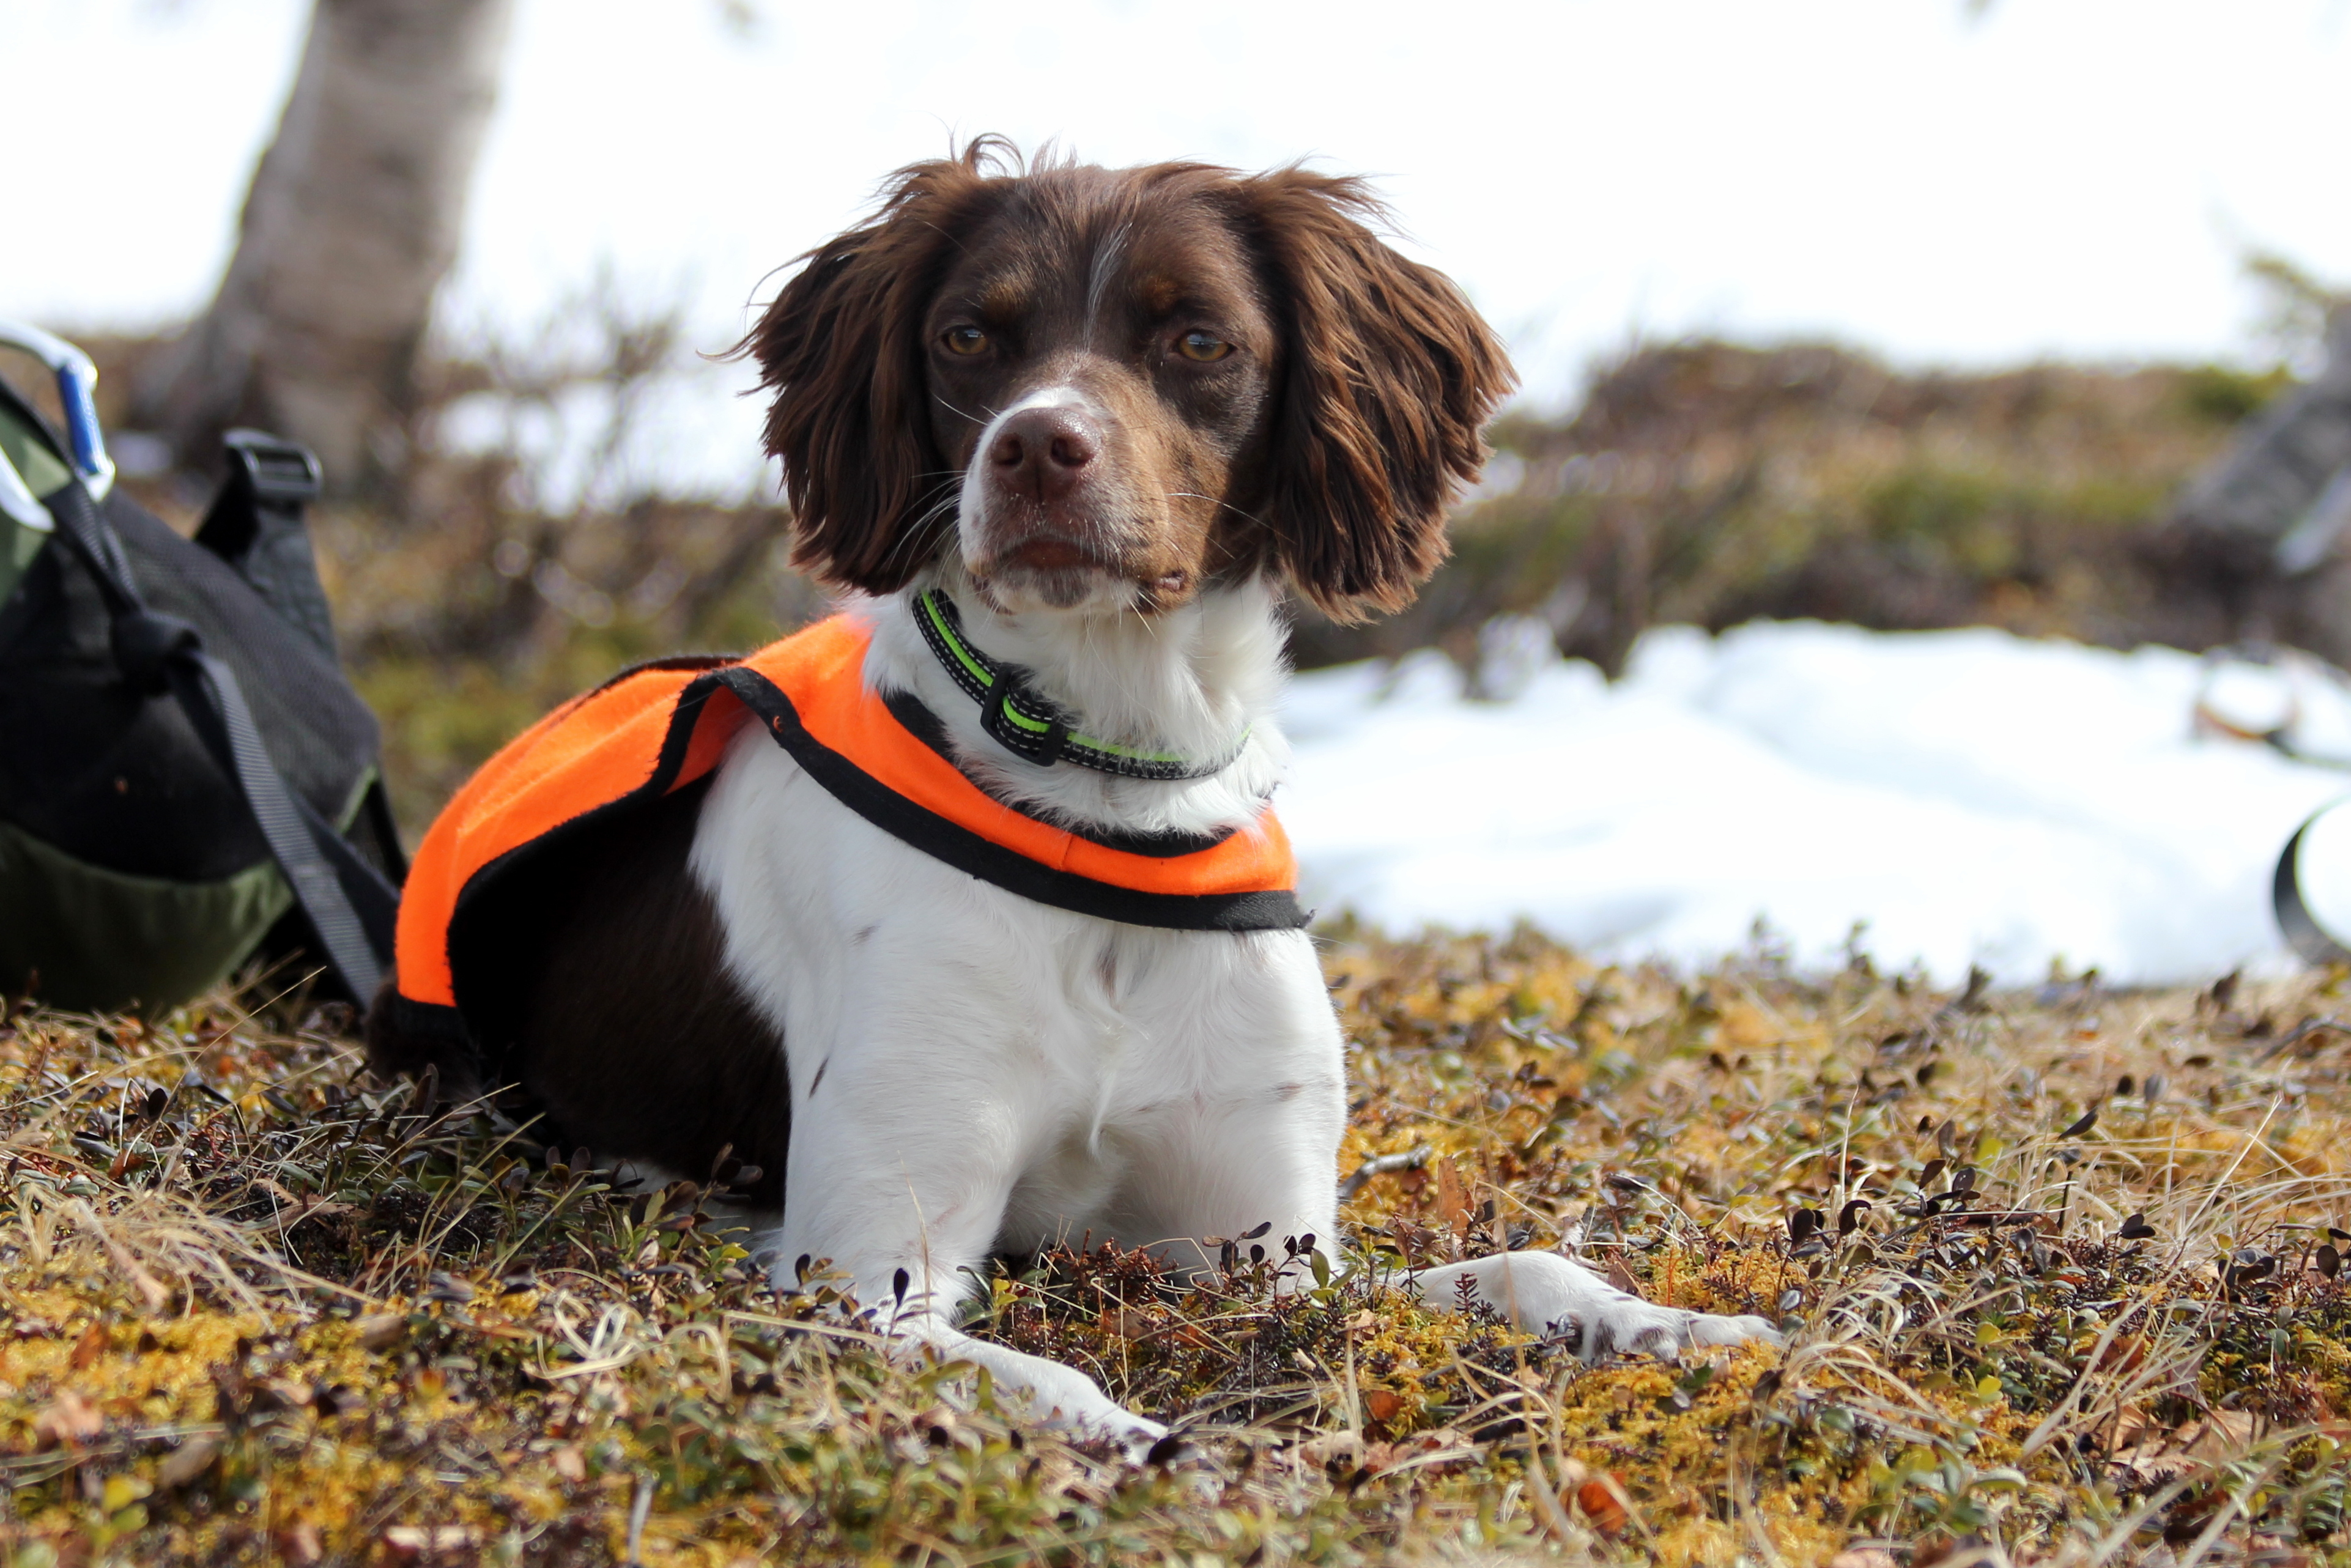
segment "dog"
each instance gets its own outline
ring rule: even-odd
[[[1382,210],[1364,183],[1290,167],[1254,175],[1184,162],[1121,170],[1019,158],[987,140],[897,173],[872,219],[806,256],[743,343],[771,398],[764,431],[793,505],[795,563],[844,595],[841,614],[778,665],[662,665],[581,701],[563,767],[623,731],[637,736],[609,787],[532,815],[495,763],[429,834],[402,913],[402,970],[368,1022],[372,1061],[465,1092],[512,1082],[568,1143],[695,1176],[728,1155],[757,1166],[779,1270],[830,1258],[905,1343],[979,1365],[1038,1418],[1140,1445],[1165,1435],[1071,1366],[969,1337],[953,1321],[991,1260],[1079,1237],[1154,1247],[1181,1269],[1206,1266],[1215,1239],[1264,1232],[1326,1249],[1336,1231],[1336,1159],[1345,1115],[1343,1040],[1268,805],[1288,758],[1279,722],[1287,594],[1345,619],[1401,608],[1441,560],[1447,508],[1487,456],[1480,430],[1514,378],[1497,338],[1450,281],[1381,240]],[[1518,1251],[1418,1272],[1414,1288],[1443,1303],[1465,1288],[1526,1326],[1580,1335],[1583,1354],[1773,1337],[1770,1324],[1646,1304],[1557,1252]],[[531,873],[430,873],[435,845],[519,811],[534,824],[527,855],[492,835],[474,859]],[[964,790],[928,840],[892,811]],[[850,786],[901,766],[914,781],[861,797]],[[1071,868],[1116,865],[1121,887]]]

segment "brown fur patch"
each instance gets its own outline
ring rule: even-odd
[[[686,864],[705,789],[672,795],[631,821],[631,831],[602,844],[546,938],[546,964],[528,995],[512,1058],[513,1072],[571,1143],[583,1143],[598,1154],[651,1160],[694,1179],[706,1179],[723,1147],[763,1173],[750,1195],[768,1206],[781,1203],[791,1108],[784,1045],[723,968],[724,938],[714,905],[693,880]]]

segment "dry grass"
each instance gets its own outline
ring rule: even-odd
[[[2351,1305],[2326,1229],[2351,1217],[2351,1100],[2342,975],[2199,993],[2110,994],[2087,977],[2026,994],[1942,995],[1863,965],[1808,980],[1755,955],[1698,978],[1595,967],[1531,936],[1396,943],[1340,933],[1327,949],[1358,1086],[1344,1161],[1428,1152],[1360,1184],[1332,1277],[1278,1301],[1247,1239],[1222,1276],[1179,1286],[1134,1254],[1061,1254],[996,1279],[978,1331],[1067,1357],[1192,1436],[1187,1461],[1141,1469],[1010,1423],[956,1369],[893,1365],[822,1278],[773,1291],[700,1192],[626,1190],[464,1112],[416,1115],[409,1090],[370,1083],[331,1016],[252,1018],[224,996],[152,1024],[17,1010],[1,1034],[0,1464],[12,1490],[0,1540],[14,1564],[99,1563],[1458,1562],[1502,1552],[1712,1564],[1902,1562],[1980,1551],[2022,1562],[2344,1562]],[[1597,1266],[1672,1303],[1786,1317],[1789,1348],[1587,1365],[1493,1322],[1410,1308],[1384,1282],[1397,1263],[1573,1236]]]

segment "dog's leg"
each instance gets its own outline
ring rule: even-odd
[[[1014,1188],[1081,1119],[1099,1044],[1051,1004],[1065,991],[1062,951],[1041,911],[911,850],[836,802],[755,726],[735,740],[698,820],[689,866],[719,914],[728,979],[788,1046],[790,1103],[780,1222],[768,1259],[788,1286],[801,1259],[828,1260],[900,1348],[924,1347],[986,1368],[1007,1402],[1035,1417],[1136,1443],[1157,1439],[1165,1429],[1120,1407],[1083,1372],[960,1333],[955,1318],[1001,1242]]]
[[[1462,1281],[1468,1281],[1470,1296],[1493,1307],[1523,1330],[1576,1338],[1578,1354],[1588,1363],[1619,1352],[1637,1351],[1668,1354],[1686,1346],[1732,1343],[1752,1338],[1778,1343],[1781,1336],[1766,1319],[1756,1316],[1719,1316],[1655,1305],[1614,1287],[1581,1263],[1554,1252],[1524,1250],[1420,1270],[1409,1276],[1406,1283],[1429,1304],[1445,1309],[1459,1301]]]
[[[1336,1203],[1333,1175],[1345,1119],[1343,1044],[1312,948],[1284,935],[1241,946],[1172,948],[1151,971],[1167,994],[1143,1001],[1165,1019],[1155,1061],[1176,1074],[1193,1062],[1209,1063],[1194,1077],[1210,1089],[1165,1095],[1165,1114],[1137,1151],[1136,1167],[1150,1176],[1127,1196],[1120,1233],[1169,1238],[1236,1237],[1264,1223],[1269,1255],[1281,1260],[1280,1239],[1312,1233],[1319,1249],[1335,1256]],[[1779,1337],[1762,1318],[1712,1316],[1651,1305],[1608,1285],[1583,1266],[1553,1252],[1519,1252],[1422,1271],[1407,1281],[1432,1305],[1449,1307],[1465,1278],[1474,1294],[1530,1331],[1581,1334],[1581,1350],[1589,1360],[1620,1350]],[[1281,1269],[1273,1286],[1280,1293],[1309,1283],[1304,1264]],[[1180,1239],[1167,1248],[1187,1265],[1200,1260]],[[1202,1007],[1201,996],[1222,997],[1226,1006]]]
[[[1238,1239],[1243,1258],[1254,1245],[1285,1264],[1284,1239],[1312,1237],[1318,1251],[1338,1256],[1334,1170],[1346,1117],[1343,1044],[1312,946],[1301,932],[1276,932],[1241,937],[1185,934],[1130,942],[1125,956],[1134,976],[1123,1003],[1148,1030],[1155,1043],[1135,1071],[1135,1092],[1150,1107],[1129,1124],[1130,1172],[1113,1210],[1119,1237],[1146,1242],[1186,1270],[1214,1262],[1205,1239]],[[1276,1289],[1291,1290],[1307,1271],[1303,1263],[1282,1269]]]
[[[944,1358],[984,1367],[1008,1405],[1043,1423],[1118,1440],[1137,1451],[1165,1435],[1166,1427],[1123,1409],[1084,1373],[1061,1363],[973,1338],[954,1327],[956,1310],[984,1281],[1009,1197],[1010,1154],[1003,1135],[1014,1118],[1013,1108],[934,1060],[916,1103],[951,1113],[920,1117],[907,1115],[910,1062],[895,1071],[879,1071],[878,1051],[858,1063],[839,1062],[812,1110],[795,1119],[778,1262],[785,1283],[802,1257],[829,1259],[881,1329],[906,1348],[927,1347]]]

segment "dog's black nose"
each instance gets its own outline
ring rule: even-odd
[[[1100,453],[1101,433],[1094,422],[1078,410],[1058,406],[1023,409],[1007,420],[990,444],[987,456],[995,479],[1016,491],[1048,503],[1062,498],[1076,487]]]

